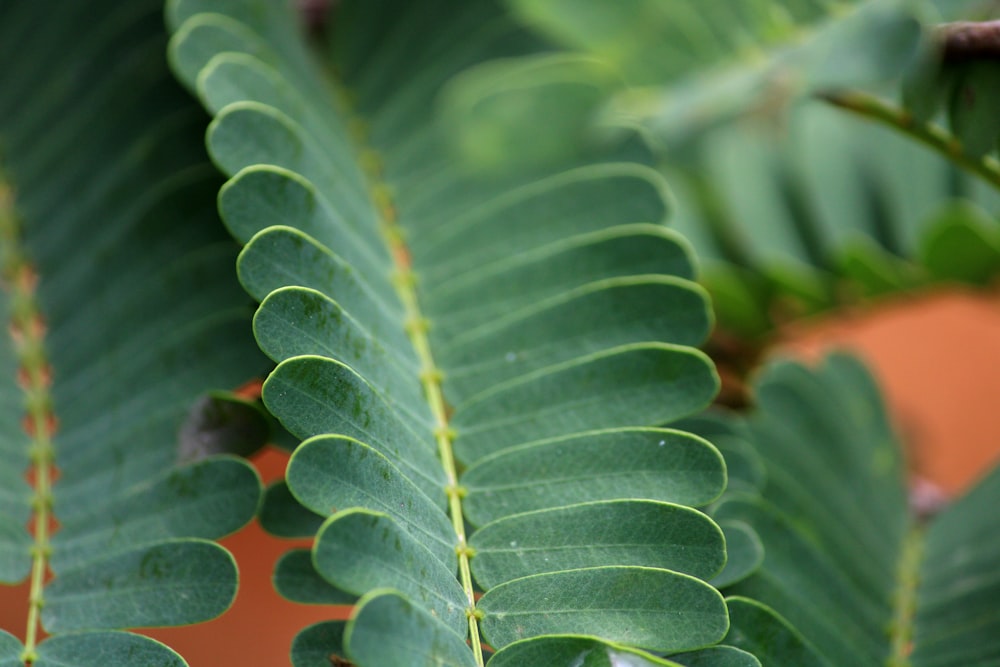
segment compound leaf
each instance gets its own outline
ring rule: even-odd
[[[726,471],[718,451],[705,440],[659,426],[702,409],[719,386],[709,359],[697,350],[713,324],[683,240],[663,226],[670,200],[661,176],[641,164],[584,157],[562,169],[499,175],[471,172],[454,159],[450,148],[460,129],[435,113],[438,101],[468,69],[540,53],[544,46],[491,1],[342,3],[333,28],[320,42],[315,66],[290,17],[256,0],[176,0],[169,7],[174,69],[214,116],[207,133],[209,152],[230,181],[220,191],[220,211],[243,247],[237,269],[247,291],[261,302],[253,323],[259,344],[278,365],[263,385],[263,402],[292,434],[305,440],[291,457],[286,486],[269,491],[265,512],[299,517],[302,528],[325,516],[312,550],[315,573],[334,587],[363,598],[343,634],[341,659],[358,664],[481,664],[475,633],[470,648],[463,638],[480,627],[494,648],[536,634],[587,632],[610,640],[682,651],[702,648],[722,639],[727,621],[721,598],[703,579],[717,574],[725,562],[722,532],[707,516],[682,505],[706,505],[724,489]],[[569,610],[589,577],[601,585],[607,606],[624,600],[617,622],[601,633],[599,606],[575,622]],[[554,527],[567,518],[592,525],[588,536],[614,526],[599,550]],[[538,559],[503,561],[497,545],[514,541],[530,546]],[[669,545],[630,550],[650,521]],[[285,586],[292,574],[310,577],[299,553],[279,566]],[[476,548],[481,550],[484,597],[474,605]],[[552,608],[545,586],[570,596]],[[540,494],[518,494],[533,474]],[[484,522],[482,543],[463,534]],[[544,82],[530,74],[510,88]],[[526,630],[501,619],[531,618]],[[488,154],[496,149],[484,143],[470,148]]]

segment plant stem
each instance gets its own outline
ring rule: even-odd
[[[395,269],[393,281],[405,311],[405,326],[420,363],[420,380],[434,420],[438,454],[448,482],[445,491],[448,499],[449,513],[458,542],[456,549],[459,567],[459,577],[468,602],[467,614],[469,630],[469,640],[477,665],[484,665],[470,562],[473,553],[467,542],[462,501],[464,490],[458,483],[457,467],[452,447],[454,434],[449,424],[448,410],[442,387],[443,375],[435,363],[427,333],[429,325],[421,310],[416,290],[416,281],[410,265],[410,254],[404,239],[404,231],[398,222],[390,188],[382,178],[380,157],[374,149],[368,147],[362,122],[356,118],[352,124],[355,143],[361,147],[361,162],[368,181],[372,199],[378,211],[382,226],[381,230],[389,249]],[[342,102],[349,108],[345,96],[341,95]]]
[[[13,193],[9,185],[0,177],[0,243],[2,247],[2,271],[5,289],[9,292],[11,303],[10,333],[20,365],[18,379],[26,398],[26,414],[24,428],[30,438],[29,455],[33,478],[33,537],[28,616],[25,637],[25,646],[21,658],[28,666],[38,659],[36,650],[40,628],[40,615],[44,602],[44,586],[50,552],[50,525],[53,501],[52,494],[54,452],[52,438],[55,427],[49,391],[51,376],[43,345],[45,329],[35,296],[36,274],[22,254],[17,219],[13,209]]]
[[[902,549],[897,576],[897,587],[894,598],[894,609],[893,618],[890,628],[890,643],[891,653],[886,663],[887,667],[910,667],[911,663],[909,658],[912,648],[913,624],[919,580],[919,571],[923,555],[924,539],[924,526],[915,523],[907,532],[903,540]]]
[[[40,613],[44,603],[43,588],[48,559],[50,553],[49,530],[52,502],[51,486],[52,478],[52,457],[53,451],[49,434],[49,417],[42,408],[34,408],[29,416],[29,421],[35,434],[35,439],[32,445],[32,460],[35,475],[34,506],[34,532],[33,559],[29,598],[29,611],[27,623],[25,649],[22,658],[29,664],[35,660],[37,656],[35,652],[40,624]]]
[[[936,124],[920,122],[904,109],[893,106],[871,95],[855,91],[820,93],[820,98],[839,108],[844,109],[894,128],[915,139],[939,153],[957,165],[981,177],[995,187],[1000,189],[1000,162],[993,156],[974,157],[965,153],[958,138]]]
[[[458,556],[460,578],[469,606],[467,612],[471,646],[478,664],[483,666],[483,657],[478,625],[478,618],[475,612],[475,600],[470,567],[471,551],[467,544],[461,500],[464,493],[458,482],[456,465],[452,448],[453,433],[449,427],[446,406],[441,385],[441,374],[434,363],[412,281],[400,280],[407,287],[399,291],[406,309],[411,337],[423,368],[421,381],[435,421],[435,432],[439,455],[447,477],[446,493],[449,501],[449,512],[458,541],[456,552]]]

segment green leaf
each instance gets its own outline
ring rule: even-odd
[[[458,179],[455,186],[472,188],[470,195],[480,190],[478,200],[467,201],[459,197],[446,202],[434,201],[450,214],[445,224],[435,224],[436,220],[415,216],[415,228],[426,228],[425,233],[414,235],[410,242],[415,261],[427,264],[421,274],[428,283],[423,289],[431,313],[437,308],[436,295],[440,286],[451,290],[453,278],[476,273],[482,265],[491,266],[524,252],[533,254],[558,242],[587,233],[610,232],[621,224],[631,227],[639,223],[663,223],[669,212],[669,195],[662,176],[648,167],[626,163],[600,163],[581,166],[513,185],[501,182]],[[498,237],[495,230],[501,225],[506,233]],[[451,210],[456,205],[469,208]]]
[[[266,296],[282,287],[299,286],[312,289],[331,298],[336,294],[336,303],[348,313],[352,313],[358,323],[379,339],[392,338],[396,344],[391,347],[398,352],[406,349],[405,338],[401,337],[392,322],[401,316],[399,305],[378,292],[378,280],[368,281],[339,255],[335,255],[318,241],[294,229],[276,226],[257,233],[241,254],[237,266],[243,286],[257,299],[264,300]],[[342,253],[345,249],[346,241],[335,237],[332,242]]]
[[[442,94],[442,122],[448,126],[458,153],[470,164],[481,170],[527,168],[542,164],[550,164],[566,157],[566,147],[578,144],[577,139],[586,134],[600,106],[616,83],[609,70],[596,60],[571,54],[543,54],[508,60],[489,62],[469,69],[451,81]]]
[[[837,251],[835,269],[846,281],[845,289],[855,292],[862,298],[872,298],[888,295],[921,286],[924,281],[921,268],[884,250],[871,240],[859,237],[854,241],[849,242]],[[933,231],[926,231],[923,238],[923,244],[933,236]],[[966,245],[966,249],[975,250]]]
[[[705,437],[711,439],[725,459],[728,479],[726,489],[734,492],[743,490],[754,491],[759,490],[766,482],[766,469],[751,445],[744,438],[726,434],[718,435],[701,434]],[[683,428],[693,428],[688,426]]]
[[[591,284],[619,277],[662,274],[692,280],[696,273],[686,241],[674,231],[660,224],[625,224],[571,236],[525,251],[500,257],[489,263],[462,274],[462,279],[450,281],[439,286],[427,297],[440,304],[440,311],[454,321],[462,321],[459,316],[464,313],[470,322],[475,322],[476,312],[487,308],[515,312],[564,293],[582,284]],[[644,184],[638,181],[635,196],[641,197]],[[574,192],[574,198],[583,194]]]
[[[167,5],[168,22],[175,28],[187,17],[193,19],[181,27],[175,40],[193,46],[193,48],[170,48],[168,55],[172,67],[182,81],[193,88],[199,72],[215,54],[215,49],[202,47],[207,44],[212,44],[234,54],[271,58],[275,55],[259,36],[238,21],[214,12],[214,7],[208,6],[198,7],[198,2],[174,2]],[[258,14],[258,27],[265,29],[270,25],[280,25],[279,8],[265,9]]]
[[[201,622],[218,616],[229,607],[236,594],[236,563],[229,553],[214,543],[202,540],[188,539],[162,542],[90,561],[79,567],[62,572],[46,589],[46,604],[41,615],[47,631],[60,632],[96,628],[179,625]]]
[[[344,641],[349,655],[359,663],[374,665],[417,664],[438,667],[468,667],[475,664],[462,636],[433,616],[395,592],[376,589],[362,599],[347,627]]]
[[[23,412],[23,391],[16,384],[18,362],[13,344],[5,342],[0,348],[0,378],[4,378],[0,386],[0,431],[4,435],[0,440],[0,583],[16,583],[27,577],[31,567],[31,551],[32,539],[26,527],[31,515],[32,490],[23,475],[30,464],[28,453],[28,440],[20,421],[20,416]],[[0,312],[6,322],[11,320],[11,302],[4,292],[0,297]],[[0,216],[10,215],[0,202]]]
[[[615,642],[656,651],[682,651],[716,643],[723,637],[729,625],[725,605],[715,589],[692,577],[665,570],[637,567],[600,567],[536,575],[510,581],[486,592],[477,607],[486,614],[482,622],[485,639],[496,649],[532,636],[551,634],[573,634],[598,635]]]
[[[584,285],[554,297],[508,313],[497,319],[471,326],[462,321],[460,326],[450,317],[438,328],[440,336],[449,336],[450,342],[440,361],[455,369],[449,376],[446,386],[449,392],[461,396],[472,396],[502,382],[516,378],[531,368],[548,367],[581,357],[600,349],[632,343],[638,340],[655,340],[693,346],[703,343],[711,327],[706,294],[687,281],[664,276],[616,278]],[[668,312],[690,313],[690,319],[664,316]],[[661,309],[650,309],[650,303],[661,304]],[[483,376],[491,378],[489,385],[482,381]]]
[[[751,526],[765,548],[763,563],[754,573],[725,589],[741,597],[729,603],[733,627],[727,642],[751,651],[768,664],[876,665],[905,661],[911,665],[988,664],[1000,657],[1000,644],[994,640],[1000,620],[992,601],[998,591],[993,573],[998,549],[996,513],[992,509],[1000,492],[1000,471],[994,471],[964,497],[930,520],[915,515],[907,501],[902,458],[876,385],[858,361],[834,354],[813,371],[789,362],[774,362],[762,373],[755,388],[757,407],[743,426],[767,467],[767,481],[758,494],[731,494],[718,505],[713,514],[723,525],[734,518]]]
[[[682,419],[672,423],[673,427],[686,431],[711,441],[723,455],[726,465],[727,478],[726,493],[730,494],[745,491],[757,492],[766,484],[767,472],[760,457],[749,440],[744,425],[729,418],[724,414],[707,411],[695,416]]]
[[[314,564],[319,574],[342,590],[359,595],[376,588],[392,588],[400,591],[431,612],[455,632],[461,632],[466,620],[464,610],[467,602],[454,575],[455,562],[445,563],[388,515],[360,509],[347,509],[330,516],[317,535],[314,551]]]
[[[574,505],[509,516],[484,526],[471,537],[470,546],[477,551],[472,563],[473,575],[485,591],[503,583],[528,575],[601,566],[606,562],[672,570],[705,579],[717,574],[723,565],[724,551],[721,531],[708,517],[692,509],[665,503],[621,500]]]
[[[775,326],[765,307],[774,291],[767,277],[732,265],[716,263],[706,268],[703,283],[712,295],[720,327],[751,339],[758,337]]]
[[[1000,228],[990,216],[977,208],[967,205],[952,207],[941,213],[925,237],[921,249],[921,261],[937,280],[953,280],[980,285],[988,284],[1000,269]]]
[[[329,357],[338,356],[340,360],[366,379],[372,388],[418,418],[429,419],[425,400],[409,380],[416,371],[416,364],[412,358],[379,341],[379,329],[370,330],[344,310],[338,303],[316,291],[294,287],[276,289],[264,299],[254,319],[254,331],[262,350],[278,362],[295,356],[318,353]]]
[[[573,665],[579,667],[612,667],[625,664],[631,667],[680,667],[677,663],[619,645],[589,637],[565,636],[544,636],[515,642],[507,646],[495,654],[488,663],[489,667],[514,667],[522,665]]]
[[[305,204],[319,220],[304,219],[294,210],[299,206],[293,203],[291,211],[276,219],[301,226],[299,230],[276,225],[257,233],[241,254],[238,266],[241,281],[250,293],[260,301],[279,287],[294,286],[311,288],[334,299],[354,317],[361,326],[382,339],[390,338],[395,351],[406,350],[406,340],[391,323],[400,317],[402,312],[387,276],[388,268],[382,258],[374,257],[369,244],[358,238],[356,231],[342,223],[328,206],[321,201]],[[230,226],[239,225],[247,206],[255,206],[256,193],[247,193],[247,188],[261,188],[251,176],[264,176],[266,172],[255,172],[256,167],[250,167],[228,183],[221,196],[223,209],[229,216]],[[232,211],[227,211],[226,203],[230,199],[241,203],[232,205]],[[329,247],[337,247],[338,253],[330,252]],[[358,267],[368,270],[362,274]],[[298,262],[308,257],[309,262]]]
[[[708,442],[682,432],[663,429],[620,429],[579,434],[506,449],[499,453],[480,459],[462,475],[462,483],[468,494],[465,500],[466,515],[473,524],[481,525],[508,515],[593,501],[640,498],[698,506],[714,501],[725,487],[726,475],[721,458]]]
[[[317,434],[338,433],[362,442],[393,460],[416,486],[433,498],[442,496],[443,472],[435,457],[430,433],[417,433],[382,395],[377,394],[365,380],[346,365],[330,359],[318,357],[296,357],[282,362],[266,381],[263,390],[265,404],[273,412],[282,416],[285,427],[303,439]]]
[[[147,665],[159,667],[186,667],[187,663],[176,653],[164,645],[150,638],[125,632],[85,632],[52,637],[42,642],[38,649],[38,659],[32,664],[38,667],[105,667],[109,665]]]
[[[18,639],[6,631],[0,629],[0,667],[23,667],[23,661],[21,655],[24,647]]]
[[[358,441],[336,436],[318,436],[303,443],[293,455],[289,463],[286,479],[300,503],[317,513],[333,514],[344,508],[358,507],[388,514],[405,530],[429,549],[439,561],[450,566],[455,566],[455,540],[453,528],[442,510],[443,502],[436,503],[426,496],[383,455]]]
[[[26,528],[26,521],[19,520],[15,517],[9,518],[5,516],[0,518],[0,581],[7,583],[15,583],[25,578],[30,572],[32,539]]]
[[[53,538],[52,566],[58,570],[87,562],[136,545],[166,539],[178,535],[211,539],[220,538],[239,529],[253,517],[258,505],[260,481],[255,469],[244,461],[230,457],[209,459],[175,468],[134,487],[111,503],[95,504],[73,515],[73,521],[62,528]]]
[[[720,645],[688,653],[669,656],[671,660],[675,660],[687,667],[758,667],[763,664],[752,654],[734,647]]]
[[[219,206],[224,219],[232,232],[241,242],[246,243],[257,233],[288,227],[287,232],[298,232],[314,239],[321,266],[339,265],[347,276],[339,278],[360,281],[362,288],[374,289],[385,302],[381,305],[396,306],[393,287],[385,273],[389,259],[384,255],[385,251],[370,243],[309,180],[295,172],[274,165],[249,165],[224,185],[219,195]],[[289,275],[315,275],[317,271],[308,266],[291,266],[286,258],[299,256],[300,248],[285,249],[296,240],[279,238],[265,254],[277,257],[276,268]],[[248,280],[248,275],[263,280],[275,280],[274,271],[252,273],[257,266],[257,262],[241,261],[239,268],[244,283],[248,290],[260,299],[279,285],[254,289],[255,281]],[[298,278],[283,284],[313,286],[326,286],[339,277],[319,273],[320,278],[314,282]],[[351,288],[338,285],[337,294]],[[329,251],[330,246],[338,249],[336,254]],[[244,254],[252,252],[251,248],[245,248]],[[358,315],[364,314],[366,309],[360,309]]]
[[[997,629],[1000,625],[1000,615],[990,601],[994,599],[1000,586],[996,580],[994,563],[1000,550],[1000,542],[997,538],[996,500],[1000,495],[1000,469],[994,469],[967,494],[934,518],[928,529],[916,596],[917,606],[913,634],[913,664],[918,666],[948,664],[988,664],[1000,657],[1000,644],[997,640]]]
[[[473,397],[455,410],[452,423],[457,432],[455,446],[457,455],[464,460],[474,461],[505,448],[531,440],[596,429],[666,423],[692,412],[717,391],[718,381],[706,357],[694,349],[664,344],[648,343],[624,346],[580,357],[568,362],[544,368],[497,385]]]
[[[327,621],[312,625],[300,631],[293,641],[291,649],[291,659],[293,667],[331,667],[331,663],[337,664],[332,658],[344,656],[344,652],[342,640],[346,623],[345,621]]]
[[[299,549],[285,553],[276,563],[273,579],[275,588],[279,594],[289,600],[305,604],[340,605],[352,605],[357,601],[357,597],[346,593],[336,588],[320,576],[313,564],[311,549]]]
[[[847,658],[863,664],[876,664],[887,648],[883,628],[891,612],[890,601],[887,597],[889,590],[863,591],[852,580],[852,573],[838,570],[829,556],[822,552],[775,508],[748,501],[730,500],[721,506],[715,516],[719,519],[738,518],[752,526],[759,536],[765,550],[764,563],[756,575],[739,583],[731,590],[739,595],[753,598],[773,607],[786,618],[793,618],[795,627],[818,646],[833,664],[838,664]],[[892,584],[891,572],[886,584]]]
[[[754,654],[766,665],[777,667],[830,667],[831,663],[820,657],[788,622],[766,606],[749,599],[738,597],[729,597],[727,603],[730,613],[731,625],[726,641]]]
[[[952,91],[949,109],[949,118],[952,131],[960,141],[963,151],[972,156],[977,157],[997,149],[1000,144],[1000,123],[997,119],[997,109],[1000,104],[1000,66],[993,62],[985,61],[976,61],[962,66],[960,72],[953,76],[956,80]]]
[[[917,59],[904,75],[901,82],[901,99],[903,104],[915,118],[925,123],[934,121],[936,115],[951,91],[947,67],[943,61],[940,44],[931,43],[925,45],[918,54]]]
[[[325,517],[302,506],[295,498],[284,480],[280,480],[266,487],[258,515],[258,519],[262,528],[269,533],[278,537],[291,538],[303,538],[312,536],[317,532]]]
[[[740,521],[720,521],[719,525],[725,535],[727,560],[724,569],[709,580],[712,585],[720,589],[727,587],[749,576],[759,568],[764,559],[764,549],[760,539],[749,525]]]

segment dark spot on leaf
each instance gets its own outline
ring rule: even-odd
[[[216,454],[234,454],[245,457],[254,454],[267,443],[270,433],[270,425],[262,408],[231,393],[213,393],[200,399],[193,405],[180,429],[178,440],[178,459],[183,462],[200,460]]]

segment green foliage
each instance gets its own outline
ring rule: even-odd
[[[965,53],[948,40],[963,24],[936,26],[937,21],[992,17],[982,3],[879,0],[864,2],[755,2],[716,0],[698,3],[644,1],[596,3],[577,0],[508,1],[516,17],[571,50],[473,69],[454,82],[445,109],[487,142],[504,140],[520,160],[533,154],[519,149],[566,136],[561,148],[549,145],[535,162],[556,161],[589,143],[621,141],[622,134],[638,131],[664,161],[679,205],[674,221],[706,262],[704,277],[723,328],[743,336],[760,336],[786,320],[943,279],[986,284],[1000,271],[993,236],[1000,184],[1000,116],[996,115],[997,65],[990,57]],[[831,104],[894,127],[892,131],[870,126],[827,107]],[[605,91],[585,103],[563,92],[567,87]],[[901,129],[945,156],[936,156],[898,134]],[[986,209],[953,208],[943,208],[952,200]],[[484,166],[499,169],[502,159],[478,159]],[[959,174],[957,167],[974,172],[990,184]],[[873,90],[901,105],[868,94]],[[545,109],[561,102],[559,114]],[[496,112],[508,105],[518,113]]]
[[[748,121],[722,127],[707,134],[693,150],[689,167],[672,172],[679,209],[674,224],[691,239],[705,263],[705,281],[716,300],[719,319],[726,328],[750,335],[764,333],[783,320],[940,281],[958,280],[978,285],[988,284],[1000,269],[994,248],[998,226],[993,212],[1000,210],[1000,196],[995,188],[955,168],[948,161],[894,131],[848,116],[816,100],[796,106],[782,121]]]
[[[675,139],[761,104],[770,95],[796,95],[848,86],[862,86],[894,77],[913,60],[921,35],[920,20],[911,3],[890,0],[830,2],[711,0],[699,3],[667,3],[645,0],[610,3],[589,3],[584,0],[508,0],[517,15],[528,24],[546,32],[570,48],[586,52],[612,67],[631,88],[623,89],[614,109],[658,134]],[[662,84],[670,84],[669,93],[658,89]]]
[[[785,361],[767,367],[755,383],[756,409],[744,419],[727,418],[725,427],[751,441],[767,472],[758,492],[732,491],[711,511],[716,520],[736,519],[752,526],[762,542],[765,555],[759,571],[723,591],[758,602],[740,601],[737,614],[729,598],[733,627],[726,641],[752,652],[768,664],[914,665],[994,664],[1000,657],[1000,645],[994,640],[1000,617],[990,600],[996,595],[997,582],[990,576],[1000,547],[996,537],[999,522],[993,509],[1000,472],[995,470],[959,501],[927,521],[909,508],[901,451],[872,378],[854,358],[832,355],[815,371]]]
[[[6,66],[0,93],[0,154],[5,168],[1,209],[4,265],[4,328],[15,332],[0,344],[0,451],[0,580],[16,584],[33,570],[32,593],[38,604],[25,604],[29,627],[40,621],[52,636],[39,644],[31,627],[27,647],[5,633],[0,660],[39,665],[185,664],[175,653],[150,639],[113,630],[146,625],[179,625],[205,620],[224,612],[236,594],[237,572],[231,556],[210,540],[235,531],[253,517],[259,500],[260,480],[247,462],[229,456],[179,463],[178,427],[199,396],[212,389],[237,386],[265,367],[248,334],[250,314],[230,269],[236,251],[214,221],[212,202],[218,182],[198,142],[201,114],[173,81],[163,58],[166,42],[159,2],[60,4],[4,3],[0,11],[0,59]],[[60,528],[49,540],[38,527],[53,510]],[[94,15],[103,16],[100,30],[77,30]],[[51,461],[58,467],[59,479],[51,486]],[[29,466],[35,477],[34,489],[24,481]],[[46,565],[55,577],[42,587]],[[26,528],[34,507],[33,539]]]
[[[633,0],[611,3],[594,3],[581,0],[508,0],[514,16],[571,51],[506,61],[474,69],[453,82],[454,93],[445,98],[446,104],[464,112],[465,127],[476,132],[488,146],[506,138],[508,145],[534,147],[527,151],[517,150],[515,159],[558,160],[560,137],[564,156],[574,143],[612,141],[626,129],[638,130],[658,145],[664,142],[671,151],[696,139],[702,132],[734,118],[780,107],[790,100],[812,93],[873,85],[897,77],[915,62],[923,41],[925,12],[916,3],[891,0],[820,2],[713,0],[697,3]],[[463,150],[468,157],[490,167],[498,161],[477,151]]]
[[[888,31],[890,39],[875,44],[856,36],[857,43],[874,50],[851,56],[874,70],[891,69],[895,59],[909,55],[893,39],[901,39],[916,26],[899,2],[866,3],[849,0],[838,7],[824,2],[738,2],[734,0],[712,0],[697,6],[678,3],[668,4],[639,0],[610,4],[590,4],[577,0],[546,0],[539,2],[510,0],[517,15],[577,49],[588,50],[616,67],[630,83],[641,85],[702,76],[709,69],[736,65],[735,60],[755,52],[771,57],[756,59],[774,67],[770,59],[785,66],[804,69],[809,78],[810,57],[817,58],[820,50],[828,47],[823,38],[805,36],[831,28],[824,24],[836,17],[842,22],[831,29],[846,32],[851,30]],[[823,71],[832,71],[835,58],[829,58]],[[795,49],[796,43],[807,43],[808,49]]]
[[[720,457],[705,441],[655,426],[699,410],[715,392],[716,380],[705,358],[690,347],[703,341],[711,325],[705,294],[689,279],[694,274],[683,245],[660,224],[667,208],[663,185],[651,169],[608,162],[585,162],[558,172],[492,180],[465,173],[449,154],[448,136],[428,111],[449,75],[470,64],[531,52],[533,41],[490,3],[440,3],[434,41],[443,49],[427,62],[403,49],[368,52],[376,42],[348,28],[332,37],[329,73],[296,67],[305,57],[303,47],[290,39],[290,16],[260,17],[271,9],[251,2],[207,5],[177,2],[169,15],[177,29],[170,55],[181,75],[215,115],[207,136],[211,156],[232,177],[220,193],[220,209],[233,234],[245,242],[238,270],[248,292],[262,301],[253,324],[261,348],[279,364],[263,387],[264,402],[291,432],[305,439],[288,464],[288,493],[276,486],[263,511],[289,512],[291,497],[320,518],[310,569],[298,551],[281,562],[278,582],[297,600],[311,597],[297,582],[317,576],[346,594],[361,596],[353,616],[329,651],[343,650],[356,664],[400,664],[406,654],[425,664],[480,664],[463,639],[470,627],[494,648],[550,634],[581,633],[636,647],[672,653],[714,644],[729,626],[723,600],[705,581],[724,566],[722,532],[705,515],[668,501],[704,504],[718,495],[725,479]],[[401,41],[416,38],[415,8],[392,2],[343,6],[337,25],[374,25]],[[560,485],[531,484],[544,495],[493,502],[494,487],[525,483],[520,470],[551,476],[567,462]],[[620,459],[604,470],[571,450],[591,451],[605,459],[619,446],[634,449],[653,469]],[[630,464],[638,476],[660,475],[643,481],[648,495],[627,485]],[[650,525],[646,548],[637,548],[634,522]],[[464,543],[465,519],[484,526]],[[485,594],[472,609],[473,578]],[[454,474],[468,466],[469,484]]]
[[[755,655],[764,664],[779,667],[829,667],[829,663],[818,656],[801,634],[768,607],[750,599],[733,596],[727,600],[730,613],[731,626],[727,639]]]
[[[273,574],[278,593],[304,605],[354,605],[351,618],[305,627],[290,648],[295,667],[420,665],[710,667],[992,664],[1000,660],[995,591],[997,473],[929,520],[908,508],[903,459],[873,381],[856,361],[835,355],[814,371],[784,361],[761,372],[746,416],[703,414],[719,387],[712,361],[698,350],[716,324],[753,336],[797,315],[937,281],[989,284],[1000,270],[997,66],[953,51],[938,21],[991,17],[976,1],[816,1],[343,0],[305,33],[290,6],[269,0],[169,0],[169,48],[158,1],[54,4],[19,1],[0,4],[0,270],[0,307],[12,333],[0,345],[0,582],[31,580],[26,641],[0,630],[0,665],[185,665],[174,651],[125,628],[195,623],[223,613],[236,593],[236,563],[214,540],[238,529],[254,515],[274,535],[313,541],[283,555]],[[247,457],[271,441],[293,451],[284,479],[262,491]],[[269,371],[260,405],[234,390]],[[165,60],[211,115],[210,122],[174,80]],[[849,112],[894,128],[866,126]]]

